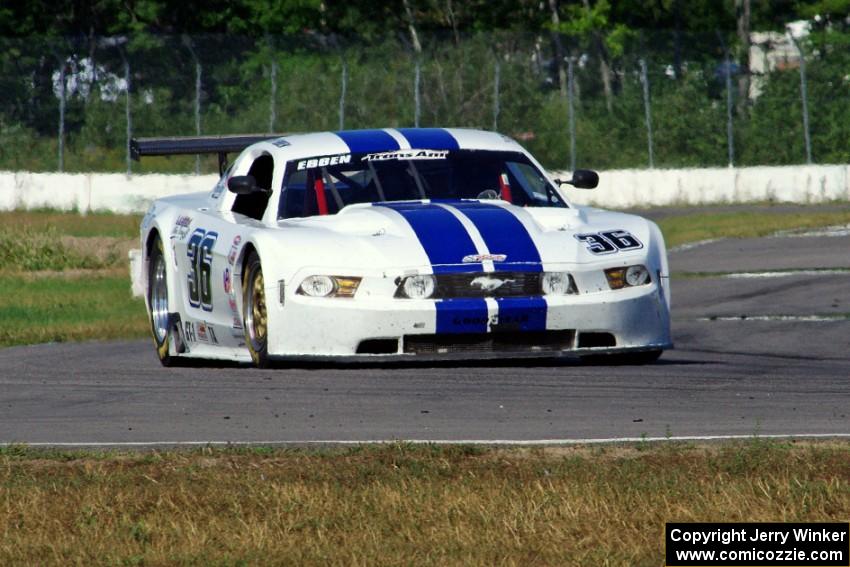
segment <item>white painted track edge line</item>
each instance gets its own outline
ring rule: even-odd
[[[135,441],[113,442],[0,442],[0,447],[22,446],[31,447],[136,447],[179,446],[262,446],[275,445],[279,446],[302,445],[378,445],[399,443],[404,444],[467,445],[522,446],[607,444],[626,443],[700,441],[787,439],[850,439],[850,433],[803,433],[799,434],[761,434],[713,435],[601,438],[512,440],[504,439],[489,440],[481,439],[401,439],[345,440],[297,440],[233,441],[212,440],[208,441]]]

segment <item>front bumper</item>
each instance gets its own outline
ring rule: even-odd
[[[313,298],[289,293],[283,305],[276,302],[270,306],[268,355],[278,358],[323,357],[364,358],[383,357],[512,358],[526,356],[560,356],[664,349],[672,347],[668,306],[663,291],[657,282],[644,286],[576,295],[529,298],[436,301],[396,299],[384,293],[369,293],[368,288],[352,299]],[[270,289],[266,296],[276,297]]]

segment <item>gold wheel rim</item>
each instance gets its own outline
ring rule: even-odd
[[[264,287],[264,282],[262,273],[260,271],[254,279],[252,289],[252,320],[253,334],[256,339],[261,340],[265,338],[267,327],[267,318]]]

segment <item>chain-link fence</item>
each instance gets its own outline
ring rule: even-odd
[[[397,126],[451,126],[496,129],[517,139],[550,167],[669,167],[848,162],[850,149],[850,35],[833,32],[806,33],[754,35],[747,69],[730,33],[685,34],[654,32],[634,33],[616,50],[593,36],[580,41],[570,37],[492,33],[463,38],[428,36],[416,50],[403,37],[370,44],[312,35],[296,37],[160,36],[0,39],[0,169],[43,171],[215,171],[215,163],[184,157],[150,159],[141,164],[129,162],[127,147],[130,136],[150,136],[308,131]]]

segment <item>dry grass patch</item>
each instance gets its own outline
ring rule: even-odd
[[[74,269],[96,270],[116,266],[128,266],[128,252],[135,244],[134,240],[122,237],[105,237],[101,236],[87,237],[63,236],[54,229],[50,228],[42,230],[28,229],[14,231],[0,227],[0,273],[15,273],[46,270],[59,271]]]
[[[85,257],[93,259],[102,266],[127,266],[129,250],[140,247],[138,239],[124,237],[104,236],[91,236],[87,237],[71,236],[62,236],[60,242],[65,248]]]
[[[126,215],[107,213],[90,213],[84,216],[74,212],[66,212],[46,210],[14,211],[0,212],[0,227],[14,231],[24,230],[43,231],[51,229],[60,234],[79,237],[100,236],[107,236],[125,238],[138,237],[142,215]]]
[[[140,219],[138,215],[91,214],[84,216],[78,214],[49,211],[17,211],[13,212],[0,212],[0,271],[6,273],[49,270],[98,269],[127,265],[128,259],[127,254],[130,249],[137,246],[138,230]]]
[[[850,446],[846,444],[789,444],[755,441],[708,447],[666,444],[548,450],[492,450],[459,446],[436,447],[399,445],[338,450],[212,450],[125,455],[49,454],[13,448],[0,455],[0,561],[4,564],[146,564],[257,565],[261,564],[364,565],[382,564],[567,565],[658,565],[662,562],[664,521],[786,521],[845,520],[850,514]]]

